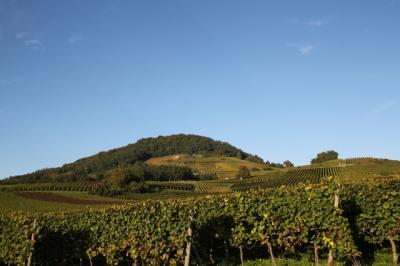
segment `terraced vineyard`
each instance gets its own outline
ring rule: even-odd
[[[283,185],[287,186],[294,185],[301,183],[316,183],[320,182],[323,177],[332,176],[336,176],[342,171],[343,167],[319,167],[315,168],[297,168],[289,170],[285,172],[277,172],[271,175],[264,177],[259,177],[246,180],[241,180],[234,183],[230,188],[234,191],[242,191],[255,188],[273,188],[278,187]]]
[[[238,169],[241,165],[245,165],[251,170],[261,171],[267,166],[261,163],[260,163],[243,160],[234,157],[214,156],[189,155],[187,154],[180,154],[178,155],[172,155],[168,156],[156,157],[150,159],[146,161],[147,164],[152,166],[167,165],[183,166],[191,168],[193,172],[199,175],[204,175],[215,176],[219,179],[230,178],[234,177]]]

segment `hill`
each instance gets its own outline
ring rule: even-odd
[[[176,166],[160,167],[154,169],[143,164],[146,160],[157,157],[180,154],[199,155],[211,155],[223,157],[234,157],[241,160],[263,163],[263,160],[257,156],[245,152],[225,142],[217,141],[207,137],[194,135],[177,134],[179,135],[163,136],[140,139],[136,143],[96,154],[92,156],[80,159],[72,163],[66,164],[61,167],[45,169],[24,175],[10,177],[3,182],[8,183],[34,183],[57,182],[95,182],[110,178],[111,179],[122,179],[129,176],[134,180],[136,178],[156,178],[173,174],[177,172],[185,172],[190,179],[189,169],[185,168],[183,170]]]

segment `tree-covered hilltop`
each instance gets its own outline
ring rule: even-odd
[[[195,135],[177,134],[179,135],[161,136],[153,138],[143,138],[133,144],[103,152],[97,154],[92,156],[80,159],[72,163],[66,164],[61,167],[45,169],[24,175],[10,177],[4,182],[11,183],[59,182],[68,182],[75,181],[79,182],[98,181],[105,179],[114,179],[123,180],[129,178],[129,176],[135,176],[146,167],[145,171],[152,172],[157,172],[157,174],[147,176],[149,180],[153,177],[159,179],[161,175],[166,178],[179,179],[188,179],[192,176],[187,169],[182,169],[179,166],[167,168],[149,170],[148,167],[140,163],[154,157],[178,154],[194,154],[215,155],[235,157],[246,160],[258,162],[264,162],[259,156],[249,154],[225,142],[217,141],[207,137]],[[187,174],[182,177],[182,172]]]
[[[329,161],[338,159],[338,155],[339,155],[336,151],[330,150],[331,151],[322,152],[317,154],[316,158],[314,158],[311,160],[311,164],[317,164]]]

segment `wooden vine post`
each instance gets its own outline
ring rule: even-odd
[[[394,266],[398,265],[398,261],[399,255],[397,253],[396,244],[394,240],[392,240],[394,239],[390,237],[388,238],[391,245],[392,251],[392,262]]]
[[[34,219],[33,224],[33,231],[31,237],[31,241],[33,245],[35,244],[35,240],[36,224],[36,219]],[[32,264],[33,250],[30,254],[28,259],[27,266],[31,266]]]
[[[276,260],[274,255],[273,252],[272,246],[270,242],[268,241],[267,240],[267,245],[269,253],[271,257],[271,261],[273,266],[277,266]]]
[[[315,266],[319,266],[319,262],[318,247],[316,240],[313,244],[314,252],[314,254]]]
[[[190,264],[191,247],[192,241],[192,223],[193,217],[191,213],[190,214],[190,220],[188,224],[188,228],[187,233],[188,237],[188,241],[186,245],[186,254],[184,264],[184,266],[189,266]]]
[[[243,246],[241,245],[239,245],[240,257],[241,262],[241,266],[245,265],[244,264],[244,257]]]
[[[335,209],[339,208],[339,190],[340,189],[336,190],[334,198],[334,207]],[[333,266],[334,264],[333,254],[332,249],[329,250],[328,259],[328,266]]]

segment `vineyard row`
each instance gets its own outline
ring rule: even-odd
[[[245,246],[252,246],[258,249],[262,247],[267,250],[268,256],[274,260],[276,253],[283,254],[311,248],[317,260],[318,254],[327,253],[330,260],[359,260],[365,251],[355,244],[363,241],[378,247],[384,243],[391,243],[394,251],[393,259],[395,264],[395,251],[400,235],[400,180],[393,180],[372,185],[364,184],[340,186],[331,179],[321,184],[299,186],[201,197],[190,199],[146,202],[92,211],[55,214],[42,214],[27,216],[20,213],[9,215],[0,215],[0,264],[26,264],[29,260],[41,265],[107,264],[112,265],[130,263],[149,265],[184,264],[185,258],[189,260],[191,247],[196,249],[196,253],[203,263],[214,263],[219,251],[223,250],[243,255]]]

